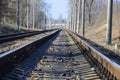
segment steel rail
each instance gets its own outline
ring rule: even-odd
[[[6,42],[19,39],[31,36],[39,34],[46,32],[52,31],[57,29],[50,29],[50,30],[36,31],[31,32],[21,33],[13,34],[0,36],[0,43]]]
[[[0,77],[1,77],[5,74],[15,66],[21,62],[23,60],[30,55],[32,50],[33,50],[39,46],[43,45],[43,44],[55,35],[61,30],[56,30],[55,32],[51,33],[48,35],[46,35],[43,37],[30,42],[19,47],[9,51],[2,54],[0,54]]]
[[[86,50],[89,52],[90,52],[90,53],[97,61],[103,65],[103,67],[104,67],[115,77],[119,80],[120,80],[120,65],[113,60],[104,55],[103,54],[103,53],[99,51],[92,46],[87,42],[81,38],[76,34],[72,32],[68,31],[67,31],[77,43],[81,44],[84,48]]]

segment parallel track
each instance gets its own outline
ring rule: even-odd
[[[10,42],[11,41],[24,38],[27,37],[28,37],[39,34],[46,32],[52,31],[56,29],[50,29],[52,30],[48,30],[38,31],[29,32],[21,33],[13,34],[0,36],[0,43]]]

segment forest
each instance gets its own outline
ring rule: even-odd
[[[94,25],[97,24],[95,25],[101,24],[105,24],[107,17],[107,6],[108,0],[85,0],[85,21],[87,22],[85,22],[88,27],[89,25],[89,27]],[[80,21],[81,23],[82,13],[82,0],[71,0],[69,1],[70,7],[70,11],[69,18],[71,17],[77,19],[77,24],[75,24],[79,26]],[[117,24],[118,25],[119,25],[120,19],[119,20],[120,16],[120,1],[118,0],[113,0],[113,18],[116,18],[114,19],[113,19],[113,23]]]
[[[45,20],[47,17],[47,11],[48,7],[47,9],[48,5],[47,5],[44,0],[0,0],[0,23],[3,24],[10,24],[14,25],[18,24],[19,21],[19,26],[21,26],[27,28],[33,28],[31,29],[38,28],[36,29],[40,28],[44,28],[40,26],[44,26],[45,22]]]
[[[84,13],[85,11],[84,16],[85,16],[84,20],[85,30],[84,35],[85,33],[84,37],[93,41],[94,42],[98,43],[98,44],[108,48],[112,50],[114,50],[114,47],[115,45],[120,43],[120,0],[113,0],[112,5],[113,5],[111,9],[112,9],[112,22],[110,22],[112,28],[111,33],[111,40],[112,44],[110,45],[106,45],[107,40],[110,40],[108,39],[107,39],[108,23],[108,6],[109,6],[108,4],[109,0],[74,0],[70,0],[69,3],[70,8],[69,9],[68,28],[70,26],[71,26],[70,29],[79,34],[82,36],[83,28],[82,24],[83,18],[83,1],[84,1],[85,6]]]

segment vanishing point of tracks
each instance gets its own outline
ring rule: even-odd
[[[91,65],[91,61],[94,61],[92,57],[90,58],[93,60],[88,59],[88,56],[85,55],[84,50],[82,46],[78,46],[77,42],[74,42],[74,41],[71,37],[66,31],[62,30],[62,31],[56,33],[53,38],[49,39],[44,45],[38,47],[32,51],[31,55],[29,56],[18,64],[14,66],[15,67],[2,77],[3,80],[116,80],[116,78],[113,79],[114,76],[108,71],[108,78],[107,76],[103,74],[102,76],[98,73],[99,71],[97,67],[92,64]],[[100,69],[104,69],[106,71],[100,64]],[[95,60],[96,62],[96,59]]]

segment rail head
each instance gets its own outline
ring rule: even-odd
[[[38,31],[28,32],[20,33],[7,35],[1,36],[0,37],[0,42],[1,44],[7,42],[9,42],[15,40],[21,39],[27,37],[33,36],[39,34],[45,33],[46,32],[50,32],[58,29],[49,29],[47,30]]]
[[[120,65],[115,62],[104,55],[92,46],[88,43],[85,41],[81,39],[82,42],[92,50],[102,57],[103,58],[113,65],[114,65],[119,69],[120,69]]]
[[[91,50],[91,53],[94,58],[96,58],[98,60],[98,62],[103,63],[104,68],[105,67],[108,71],[110,71],[112,75],[113,74],[119,80],[120,79],[120,76],[119,73],[120,73],[120,64],[116,63],[114,60],[112,60],[106,56],[103,53],[97,50],[97,49],[90,45],[87,41],[85,41],[81,38],[79,36],[72,32],[69,31],[67,31],[74,38],[75,41],[80,42],[84,46],[84,48],[86,48],[87,50]],[[100,60],[98,60],[98,56]],[[93,54],[93,53],[95,53]],[[94,54],[96,54],[94,55]],[[100,61],[101,60],[101,61]],[[103,62],[104,61],[104,62]]]
[[[0,38],[10,37],[13,36],[26,34],[28,34],[32,33],[30,34],[34,33],[38,33],[47,32],[55,30],[57,30],[57,28],[55,29],[50,29],[38,31],[34,31],[24,32],[11,34],[0,35]]]
[[[34,40],[19,47],[14,49],[1,54],[0,55],[0,78],[10,70],[11,70],[11,68],[15,67],[17,65],[22,61],[28,57],[28,56],[32,54],[32,51],[38,47],[42,46],[43,44],[54,36],[58,33],[59,33],[60,30],[55,30],[55,31],[38,39]]]

